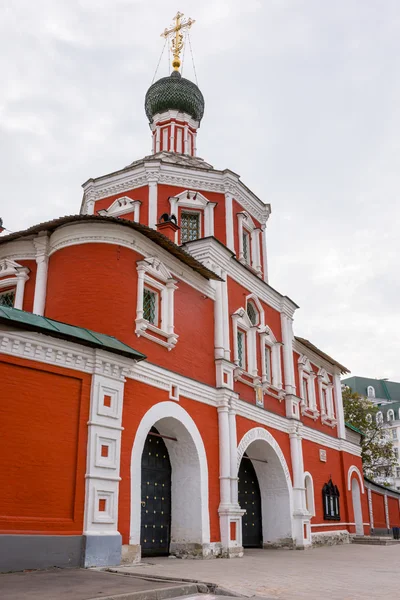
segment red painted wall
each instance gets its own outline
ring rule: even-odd
[[[2,441],[2,451],[0,455],[0,469],[3,483],[0,498],[0,533],[82,534],[83,525],[84,496],[87,435],[87,423],[89,412],[90,376],[73,371],[54,367],[35,362],[3,356],[0,362],[0,376],[3,401],[0,406],[0,437]]]
[[[386,529],[386,522],[384,502],[384,495],[376,492],[372,491],[372,503],[373,511],[374,529],[379,528]]]
[[[215,370],[213,354],[214,310],[213,301],[182,281],[178,281],[178,288],[175,292],[175,331],[179,336],[177,346],[171,351],[150,340],[135,335],[135,327],[137,296],[137,279],[136,262],[144,258],[130,249],[116,245],[95,243],[71,246],[58,251],[50,257],[46,310],[47,317],[84,327],[114,336],[147,355],[149,361],[207,384],[215,386]]]
[[[119,494],[119,530],[123,538],[123,544],[129,543],[130,520],[130,489],[131,485],[130,474],[131,454],[137,428],[144,414],[156,403],[170,400],[167,392],[130,379],[125,383],[125,394],[122,425],[124,429],[122,437],[121,456],[121,474],[122,478]],[[207,455],[209,478],[209,504],[211,541],[220,541],[218,508],[220,495],[219,488],[219,449],[218,416],[215,408],[195,401],[189,400],[181,396],[179,402],[180,406],[186,410],[196,423],[203,441]]]
[[[399,527],[400,525],[400,518],[399,499],[388,496],[388,501],[389,521],[390,527]]]

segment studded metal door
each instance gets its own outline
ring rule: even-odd
[[[262,547],[262,527],[261,500],[260,491],[257,477],[252,463],[250,459],[244,457],[241,462],[239,470],[238,492],[238,496],[240,507],[246,511],[242,518],[242,529],[243,547]]]
[[[155,435],[148,435],[145,444],[142,456],[141,510],[141,547],[143,556],[165,555],[169,553],[171,513],[171,467],[167,448],[162,438]],[[156,429],[152,428],[151,433],[159,434]]]

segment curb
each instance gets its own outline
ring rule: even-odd
[[[166,600],[181,596],[198,594],[199,592],[198,586],[194,584],[186,584],[188,585],[172,586],[155,590],[138,591],[106,596],[101,596],[102,600]],[[88,600],[100,600],[98,595],[95,597],[86,599]]]

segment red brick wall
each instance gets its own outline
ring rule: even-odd
[[[374,528],[381,528],[386,529],[386,522],[384,502],[384,495],[376,492],[372,491],[372,502],[373,512]]]
[[[100,210],[108,209],[116,199],[125,196],[133,200],[138,200],[142,202],[140,209],[140,223],[148,226],[148,200],[149,190],[148,186],[143,186],[135,189],[110,196],[96,201],[94,209],[94,215]],[[133,213],[131,213],[122,216],[123,219],[133,220]]]
[[[390,527],[399,527],[400,525],[400,520],[399,499],[388,496],[388,503],[389,519]]]
[[[137,299],[137,277],[136,262],[144,257],[129,249],[116,245],[95,243],[70,246],[58,251],[50,257],[46,312],[47,317],[84,327],[114,336],[147,355],[149,361],[207,384],[215,386],[214,345],[214,302],[209,298],[205,298],[201,292],[180,281],[175,292],[175,331],[179,336],[177,346],[172,351],[142,337],[138,338],[135,333],[135,326]]]
[[[0,469],[3,484],[0,496],[0,533],[25,533],[82,534],[83,522],[86,452],[90,391],[90,376],[70,370],[53,367],[32,361],[16,359],[3,356],[0,362],[0,374],[2,397],[0,408],[0,438],[2,442],[2,451],[0,455]]]

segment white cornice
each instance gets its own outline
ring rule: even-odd
[[[3,243],[0,247],[0,260],[6,258],[10,260],[16,261],[23,260],[35,260],[36,256],[36,250],[33,243],[32,239],[29,240],[25,239],[19,239],[17,240],[13,240],[7,243]]]
[[[227,275],[254,294],[260,299],[279,312],[283,310],[281,305],[285,305],[286,315],[288,311],[291,317],[298,306],[287,297],[283,296],[263,280],[251,272],[244,266],[236,260],[230,250],[213,238],[209,237],[186,243],[184,246],[187,251],[198,260],[213,270],[215,270],[217,266],[227,273]]]
[[[151,158],[143,159],[140,163],[111,174],[95,179],[90,179],[83,185],[84,195],[81,212],[86,212],[86,205],[88,201],[94,201],[114,195],[132,190],[147,184],[150,179],[156,180],[161,184],[176,186],[194,190],[218,192],[222,194],[229,193],[256,219],[263,225],[268,220],[270,213],[270,205],[265,204],[242,183],[238,175],[228,170],[222,171],[190,168],[185,166],[166,163]]]
[[[0,326],[0,353],[8,355],[75,370],[91,374],[96,373],[115,379],[123,381],[128,371],[132,368],[133,360],[101,350],[91,349],[76,343],[63,340],[56,340],[46,335],[34,332],[17,332],[10,326]]]
[[[210,298],[214,299],[215,291],[210,282],[192,269],[137,231],[114,223],[73,222],[57,229],[52,235],[50,241],[50,255],[63,248],[74,245],[93,243],[102,243],[119,245],[132,249],[146,258],[158,258],[173,275]]]

